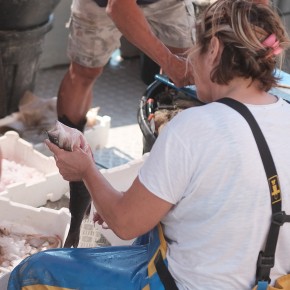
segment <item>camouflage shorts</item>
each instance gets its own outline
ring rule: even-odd
[[[104,8],[99,8],[93,0],[73,0],[72,9],[72,13],[70,21],[70,32],[68,44],[68,55],[71,60],[87,67],[102,67],[107,63],[113,51],[119,47],[121,34],[112,21],[107,15]],[[191,0],[161,0],[155,3],[141,6],[145,16],[154,32],[161,41],[167,46],[181,48],[187,48],[192,45],[194,36],[194,28],[195,18],[193,6]]]

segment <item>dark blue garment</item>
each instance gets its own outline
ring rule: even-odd
[[[160,224],[148,233],[140,237],[130,246],[99,247],[93,248],[76,248],[54,249],[43,251],[33,255],[25,259],[12,271],[9,281],[8,290],[17,290],[25,288],[27,290],[37,290],[41,289],[60,290],[76,289],[85,290],[165,290],[156,270],[154,262],[157,252],[161,252],[166,266],[167,266],[166,251],[166,244]]]

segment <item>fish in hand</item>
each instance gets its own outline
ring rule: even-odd
[[[91,197],[83,181],[70,181],[69,184],[70,195],[69,208],[71,215],[70,226],[69,231],[63,246],[65,248],[78,247],[80,236],[80,229],[82,221],[85,217],[89,215],[90,211]],[[55,127],[48,131],[47,133],[49,140],[60,148],[71,152],[74,146],[79,146],[80,148],[89,150],[89,146],[80,130],[67,126],[61,122],[57,120]]]

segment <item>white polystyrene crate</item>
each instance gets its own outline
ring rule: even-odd
[[[150,153],[146,153],[139,159],[131,161],[123,165],[118,166],[108,169],[102,169],[101,172],[104,176],[114,188],[120,191],[124,191],[128,189],[131,185],[137,176],[140,168]],[[108,241],[112,246],[121,245],[125,245],[132,244],[133,240],[123,240],[116,236],[112,230],[108,229],[104,229],[96,223],[95,226],[96,230],[100,232]],[[96,211],[92,205],[90,219],[92,219],[94,211],[95,213]]]
[[[46,204],[48,200],[53,201],[59,200],[64,194],[68,192],[69,188],[68,182],[63,179],[58,170],[53,157],[48,157],[33,148],[32,144],[20,138],[17,132],[13,131],[9,131],[0,137],[0,147],[4,158],[26,166],[32,167],[43,173],[45,177],[42,179],[34,182],[26,183],[17,183],[8,185],[4,191],[0,192],[0,196],[8,198],[12,201],[36,207]]]
[[[57,235],[63,242],[67,235],[69,227],[70,219],[70,214],[68,209],[64,208],[57,210],[41,207],[42,208],[37,208],[27,205],[12,202],[8,199],[0,196],[0,223],[10,224],[15,224],[19,225],[28,226],[33,229],[38,233],[48,235]],[[0,273],[0,290],[6,290],[8,280],[10,272],[7,269],[6,273]]]
[[[96,118],[96,125],[91,127],[87,127],[84,133],[84,135],[92,150],[100,149],[105,147],[107,143],[108,139],[109,131],[111,123],[111,117],[107,116],[105,116],[101,117],[97,115],[95,118]]]

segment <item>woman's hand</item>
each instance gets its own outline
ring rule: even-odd
[[[108,225],[106,224],[104,220],[101,216],[101,215],[96,212],[95,212],[93,216],[93,222],[96,223],[96,222],[100,225],[101,225],[103,229],[109,229]]]
[[[84,150],[78,147],[74,147],[72,151],[66,151],[60,148],[51,142],[47,139],[45,142],[49,149],[54,155],[55,160],[60,173],[66,181],[79,181],[83,179],[86,175],[91,170],[95,167],[95,163],[92,155],[91,150]]]

